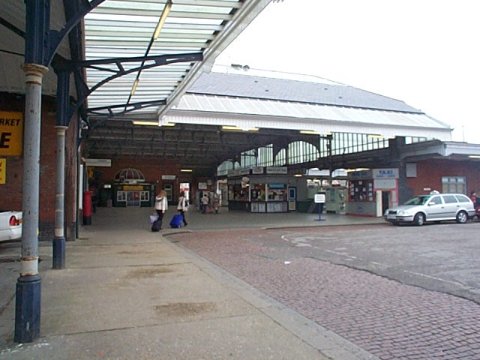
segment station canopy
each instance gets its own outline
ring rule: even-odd
[[[93,120],[106,115],[110,119],[132,118],[137,120],[141,119],[158,120],[203,70],[207,72],[213,64],[216,57],[258,14],[271,1],[245,0],[106,0],[85,17],[85,56],[87,61],[101,61],[107,59],[124,59],[109,64],[99,63],[86,69],[87,85],[91,89],[118,72],[123,75],[104,83],[89,95],[88,101],[89,114]]]
[[[107,82],[93,92],[88,98],[89,131],[86,150],[89,157],[147,156],[176,161],[183,167],[211,170],[225,160],[234,158],[242,152],[271,144],[281,146],[299,140],[313,141],[311,136],[299,135],[300,130],[312,130],[319,133],[342,132],[377,133],[382,126],[386,136],[421,136],[435,134],[441,139],[449,138],[450,129],[419,111],[397,101],[346,86],[310,85],[306,82],[291,82],[287,84],[281,80],[240,77],[229,74],[220,76],[210,72],[216,57],[271,1],[195,0],[151,1],[116,1],[108,0],[95,9],[85,18],[85,52],[87,61],[126,57],[139,59],[120,64],[115,63],[87,68],[86,77],[90,89],[121,69],[127,71],[147,66]],[[242,133],[223,130],[226,125],[248,131]],[[163,59],[167,64],[148,67]],[[147,59],[153,56],[165,56],[161,59]],[[279,96],[279,89],[283,89],[283,96]]]
[[[89,90],[82,124],[86,158],[112,158],[116,156],[148,156],[177,162],[180,166],[207,171],[245,151],[271,144],[280,147],[294,141],[315,142],[313,135],[300,135],[299,130],[313,130],[318,133],[341,132],[378,133],[380,129],[388,136],[428,136],[448,141],[452,129],[401,102],[345,86],[307,83],[210,73],[215,59],[255,18],[267,6],[277,6],[279,2],[268,0],[104,0],[86,16],[77,37],[65,39],[58,49],[58,56],[75,61],[86,60],[92,63],[84,69],[84,87]],[[0,70],[0,91],[24,93],[24,76],[22,71],[25,23],[25,2],[16,0],[4,0],[2,4],[0,35],[0,59],[3,66]],[[51,28],[58,31],[75,12],[75,8],[101,1],[68,0],[51,0]],[[56,96],[56,75],[52,68],[44,78],[43,92],[47,95]],[[243,130],[257,129],[257,131],[224,131],[222,125],[231,125]],[[70,94],[77,98],[78,85],[72,81]]]

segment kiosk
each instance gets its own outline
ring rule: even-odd
[[[258,213],[273,213],[293,211],[296,209],[296,179],[292,176],[288,176],[286,167],[255,167],[250,169],[241,169],[233,170],[228,173],[228,204],[229,210],[240,210]]]
[[[386,208],[398,205],[398,182],[399,172],[398,168],[384,168],[380,169],[372,169],[353,172],[349,173],[349,186],[348,191],[347,214],[352,215],[360,215],[377,217],[381,217]]]

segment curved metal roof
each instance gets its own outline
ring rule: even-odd
[[[443,140],[451,140],[451,127],[400,101],[349,86],[326,84],[313,82],[261,77],[228,73],[217,73],[213,72],[202,74],[175,106],[163,117],[162,122],[194,124],[229,125],[244,128],[261,128],[311,130],[321,133],[338,132],[381,134],[386,137],[405,136],[435,138]]]
[[[234,73],[211,72],[204,74],[188,89],[188,93],[229,96],[234,97],[264,99],[316,104],[321,105],[329,105],[381,110],[397,111],[415,113],[422,113],[422,111],[414,108],[402,101],[346,85],[328,83],[266,77]]]

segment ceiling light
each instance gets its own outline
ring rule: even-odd
[[[321,134],[317,131],[311,130],[301,130],[300,132],[301,134],[314,135],[319,135]]]
[[[137,78],[134,82],[132,87],[130,95],[133,96],[136,91],[136,90],[138,86],[139,80],[138,76]]]
[[[347,169],[344,171],[349,172],[365,171],[371,170],[368,168],[354,168],[352,169]]]
[[[153,39],[156,40],[159,36],[165,22],[170,12],[172,5],[172,1],[168,0],[163,10],[156,27],[154,32]]]
[[[131,123],[133,123],[133,125],[152,126],[159,126],[159,124],[158,122],[148,121],[137,121],[135,120]]]
[[[173,127],[177,124],[168,122],[167,123],[163,123],[159,126],[166,127]]]
[[[180,171],[184,173],[189,173],[193,172],[193,169],[181,169]]]
[[[222,130],[227,131],[237,131],[254,132],[259,131],[259,128],[254,127],[252,128],[243,128],[236,126],[230,126],[226,125],[228,126],[222,126]]]

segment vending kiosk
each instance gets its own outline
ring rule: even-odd
[[[349,183],[348,191],[347,214],[352,215],[360,215],[378,217],[382,216],[383,212],[386,208],[398,205],[398,182],[399,172],[398,168],[382,168],[380,169],[373,169],[351,172],[348,177]]]

